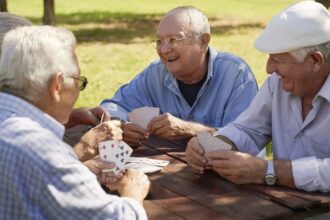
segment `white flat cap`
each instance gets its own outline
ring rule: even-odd
[[[262,52],[271,53],[279,53],[288,52],[305,47],[318,45],[330,41],[330,13],[324,6],[319,3],[312,1],[302,1],[288,7],[283,11],[273,17],[272,19],[255,42],[255,47]]]

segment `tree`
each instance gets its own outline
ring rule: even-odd
[[[0,0],[0,11],[3,12],[7,12],[8,11],[7,8],[7,0]]]
[[[44,7],[43,24],[46,25],[54,25],[56,24],[55,9],[54,4],[54,0],[44,0]]]
[[[329,8],[330,4],[330,0],[316,0],[316,2],[318,2],[322,4],[327,8]]]

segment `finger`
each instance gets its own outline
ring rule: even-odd
[[[216,159],[218,160],[211,160],[209,161],[209,165],[217,169],[232,169],[234,166],[234,164],[228,160],[222,160]]]
[[[97,165],[97,166],[100,170],[107,169],[113,169],[115,167],[115,163],[111,162],[102,161],[102,160],[98,158]]]
[[[148,133],[148,131],[140,126],[136,124],[129,122],[130,123],[126,123],[122,124],[122,128],[125,134],[126,131],[131,131],[136,133],[140,133],[142,135],[146,136]]]
[[[169,127],[169,122],[166,120],[160,120],[158,121],[157,121],[150,125],[149,131],[153,134],[157,135],[157,134],[159,135],[160,133],[164,133],[164,130],[162,129],[167,129],[168,131]]]
[[[165,137],[172,136],[173,133],[171,132],[170,127],[166,126],[162,126],[164,127],[161,127],[157,129],[156,128],[153,132],[154,135],[161,137]]]
[[[140,139],[136,139],[123,136],[125,137],[123,138],[124,142],[125,142],[131,146],[136,146],[141,144],[141,140]]]
[[[214,151],[209,152],[207,156],[211,159],[209,160],[216,159],[229,160],[232,154],[232,151],[218,150]]]
[[[109,127],[116,127],[120,128],[121,126],[121,122],[117,120],[110,120],[106,121],[102,124],[105,124]],[[104,117],[106,117],[105,115]]]

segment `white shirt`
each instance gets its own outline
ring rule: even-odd
[[[265,82],[247,110],[242,113],[235,121],[219,131],[218,134],[225,136],[235,143],[240,151],[256,155],[263,146],[272,141],[273,153],[274,159],[286,159],[292,161],[292,171],[296,187],[308,191],[314,191],[319,190],[325,192],[330,191],[330,134],[329,130],[330,126],[330,76],[326,81],[312,102],[313,107],[305,119],[302,118],[302,107],[301,98],[287,92],[282,89],[282,81],[276,74],[272,74]]]

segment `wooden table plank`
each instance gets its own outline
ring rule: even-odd
[[[179,216],[173,212],[168,211],[167,209],[163,208],[160,206],[149,200],[145,200],[143,204],[143,205],[147,211],[147,215],[149,220],[155,219],[156,220],[183,220],[184,218]]]

